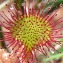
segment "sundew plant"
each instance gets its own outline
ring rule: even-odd
[[[12,11],[12,7],[11,9],[7,4],[6,6],[8,9],[8,13],[10,14],[11,20],[6,14],[3,10],[1,15],[0,13],[0,17],[4,18],[2,19],[4,20],[0,20],[0,26],[3,27],[9,31],[0,31],[2,32],[4,36],[3,41],[5,41],[6,45],[8,49],[11,48],[10,53],[11,53],[10,58],[11,56],[16,54],[17,56],[17,58],[19,58],[21,63],[37,63],[38,59],[37,54],[36,55],[37,51],[41,52],[39,53],[42,54],[46,56],[47,56],[46,50],[47,48],[49,52],[50,51],[50,47],[51,48],[59,53],[61,53],[55,49],[54,45],[58,43],[59,45],[61,41],[62,43],[61,38],[63,38],[63,33],[62,35],[63,27],[61,26],[60,26],[63,22],[62,18],[63,16],[59,18],[56,19],[58,20],[53,20],[57,15],[57,13],[59,9],[60,8],[56,6],[55,10],[53,12],[49,13],[51,9],[54,4],[53,4],[49,7],[48,7],[46,12],[45,9],[47,9],[42,6],[45,4],[44,1],[41,2],[38,9],[35,9],[34,4],[35,3],[34,0],[33,0],[32,5],[32,7],[30,2],[28,6],[27,5],[26,6],[27,2],[24,2],[22,6],[23,6],[23,12],[19,5],[18,4],[19,11],[16,7],[16,3],[12,3],[11,5],[12,5],[15,12]],[[48,4],[50,1],[49,0],[45,3]],[[56,1],[57,0],[53,1],[56,2]]]

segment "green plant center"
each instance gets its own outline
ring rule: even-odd
[[[24,15],[24,16],[21,20],[19,17],[18,21],[15,21],[14,23],[15,25],[11,27],[12,35],[13,37],[20,41],[26,46],[27,46],[28,51],[29,50],[32,50],[33,47],[36,47],[34,46],[40,43],[44,43],[43,44],[47,42],[49,39],[50,41],[50,37],[49,37],[51,33],[51,28],[49,24],[50,23],[46,23],[48,22],[43,19],[42,18],[31,15],[29,16]]]

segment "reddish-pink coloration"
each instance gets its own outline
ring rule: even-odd
[[[24,14],[21,9],[18,11],[15,6],[15,4],[13,4],[13,7],[15,11],[15,13],[11,10],[13,9],[10,9],[7,5],[8,9],[8,12],[11,16],[11,20],[4,12],[3,10],[2,13],[4,14],[0,14],[0,16],[5,20],[0,20],[0,26],[1,26],[7,29],[9,31],[5,32],[5,30],[0,32],[3,32],[4,36],[4,40],[7,44],[7,47],[12,49],[10,50],[12,54],[13,53],[16,54],[19,59],[20,59],[21,63],[25,63],[23,62],[30,63],[36,63],[38,60],[36,52],[37,53],[36,51],[40,51],[39,52],[44,54],[46,56],[47,55],[46,51],[46,47],[50,52],[50,48],[51,48],[57,51],[58,52],[52,44],[57,43],[62,42],[61,39],[62,37],[63,39],[63,32],[62,34],[63,29],[62,26],[60,26],[63,22],[62,17],[61,17],[56,20],[52,20],[57,16],[57,12],[59,8],[53,12],[49,14],[48,14],[51,9],[51,7],[48,8],[47,12],[44,12],[45,8],[42,12],[41,10],[42,6],[44,3],[45,2],[42,2],[39,9],[38,10],[34,10],[36,9],[32,6],[32,8],[28,8],[28,10],[27,10],[25,5],[23,6],[24,10]],[[31,39],[31,43],[30,42],[29,44],[32,44],[30,45],[32,46],[28,45],[28,43],[28,42],[25,41],[26,39],[23,40],[21,39],[26,37],[20,37],[24,35],[22,35],[16,34],[18,33],[21,31],[21,28],[19,28],[24,26],[24,24],[22,23],[17,22],[19,21],[23,21],[25,19],[26,22],[26,19],[26,18],[27,17],[27,19],[31,19],[33,16],[35,19],[34,18],[35,22],[33,22],[32,23],[33,19],[32,21],[27,21],[28,22],[30,23],[31,22],[32,25],[36,22],[37,23],[34,25],[40,26],[36,21],[36,20],[40,21],[42,24],[41,25],[42,27],[43,25],[42,26],[43,23],[42,22],[46,22],[44,24],[44,27],[47,25],[48,25],[46,29],[44,28],[43,30],[45,29],[45,31],[43,35],[41,34],[42,36],[40,38],[36,38],[36,42],[38,42],[36,44],[32,42],[33,40],[32,39],[37,36],[35,36]],[[18,30],[18,32],[14,34],[14,35],[12,34],[16,31]],[[16,26],[17,27],[16,30],[12,30],[15,29]],[[48,0],[47,5],[49,1],[50,0]],[[39,28],[39,30],[41,29],[43,28]],[[44,35],[45,33],[48,35]],[[52,29],[49,31],[47,30]],[[28,30],[31,32],[33,31]],[[30,29],[32,29],[31,26]],[[42,38],[41,39],[41,40],[38,39]],[[18,23],[20,24],[15,24]],[[26,16],[26,17],[25,17],[25,14]],[[34,27],[33,29],[35,29]],[[39,32],[41,33],[41,31]],[[29,33],[28,31],[27,33]],[[18,37],[19,35],[19,39]],[[56,3],[56,0],[55,1]],[[41,21],[40,20],[41,18]],[[28,27],[29,29],[29,26]],[[26,33],[25,34],[26,36]],[[45,37],[42,37],[43,36]],[[32,48],[29,48],[30,47]]]

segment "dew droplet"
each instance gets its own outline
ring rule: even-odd
[[[21,52],[17,52],[17,55],[21,54],[19,53]]]
[[[11,5],[10,8],[12,11],[14,9],[14,5]]]
[[[62,7],[63,5],[63,4],[61,2],[60,7]]]
[[[54,53],[54,52],[51,48],[50,51],[53,55]]]
[[[51,10],[51,7],[49,7],[48,10]]]

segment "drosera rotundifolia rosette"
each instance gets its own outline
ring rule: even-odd
[[[62,35],[63,27],[61,26],[60,26],[63,22],[62,18],[63,16],[59,18],[56,19],[58,20],[53,20],[57,15],[57,13],[59,9],[60,8],[55,7],[58,9],[55,9],[52,13],[48,14],[51,9],[53,5],[49,7],[47,11],[45,13],[44,11],[46,8],[42,10],[42,7],[44,3],[44,2],[43,0],[40,4],[40,7],[36,10],[33,5],[32,5],[31,9],[29,6],[31,5],[29,4],[28,8],[27,6],[26,8],[26,2],[23,3],[23,6],[24,12],[22,12],[22,8],[21,10],[19,6],[19,8],[20,10],[16,9],[16,3],[11,4],[13,5],[13,8],[15,12],[13,12],[11,8],[7,5],[6,6],[8,9],[8,13],[10,14],[11,18],[10,20],[9,16],[6,15],[4,11],[3,10],[1,15],[0,13],[0,17],[4,18],[2,19],[4,20],[0,20],[0,26],[5,28],[9,31],[0,31],[3,32],[4,38],[3,40],[6,42],[4,43],[9,42],[6,44],[8,48],[11,48],[10,53],[14,54],[12,55],[16,54],[17,56],[17,58],[19,58],[21,63],[27,62],[28,63],[33,63],[38,61],[37,54],[36,56],[36,51],[38,51],[46,56],[47,54],[45,48],[45,46],[48,50],[49,51],[50,51],[50,47],[51,48],[59,53],[60,53],[60,52],[56,50],[53,44],[54,43],[59,43],[59,45],[61,41],[62,43],[61,38],[63,38],[63,33]],[[50,1],[48,0],[47,3],[47,5]],[[33,2],[32,4],[34,4],[34,0]],[[56,2],[55,0],[54,2]]]

